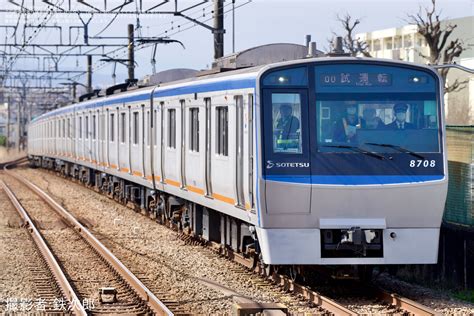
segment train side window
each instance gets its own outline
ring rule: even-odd
[[[176,148],[176,110],[174,109],[169,109],[168,112],[168,147],[171,148]]]
[[[92,118],[92,139],[94,139],[95,141],[96,137],[96,115],[93,115]]]
[[[133,143],[134,145],[138,144],[139,134],[139,112],[133,112]]]
[[[217,139],[216,144],[216,153],[219,155],[228,156],[228,107],[216,107],[216,135]]]
[[[114,142],[115,140],[115,115],[114,113],[110,113],[109,133],[109,136],[110,142]]]
[[[195,152],[199,152],[199,108],[191,108],[189,109],[190,129],[190,150]]]
[[[120,141],[121,143],[125,143],[126,141],[126,113],[121,113],[120,129],[121,133]]]

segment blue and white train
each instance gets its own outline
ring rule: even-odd
[[[342,57],[295,60],[214,74],[116,93],[108,91],[105,96],[92,98],[44,114],[32,121],[28,131],[28,150],[30,158],[36,165],[55,169],[82,181],[125,203],[133,203],[159,220],[173,221],[197,235],[245,254],[257,252],[267,265],[355,265],[428,264],[437,262],[440,226],[447,192],[447,176],[442,81],[435,70],[428,67],[395,61]],[[390,128],[398,121],[407,128]]]

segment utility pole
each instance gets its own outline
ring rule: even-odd
[[[235,53],[235,0],[232,0],[232,53]]]
[[[134,71],[135,64],[134,55],[134,25],[129,23],[128,28],[128,75],[129,83],[133,82],[135,78]]]
[[[77,84],[78,83],[74,82],[72,84],[72,96],[73,102],[75,102],[77,94]]]
[[[87,92],[90,93],[91,93],[93,89],[92,88],[92,57],[91,55],[87,55]]]
[[[20,98],[19,102],[17,102],[18,109],[17,110],[17,138],[16,136],[17,140],[16,143],[17,151],[20,152],[21,132],[21,106],[23,98],[23,94],[20,94]]]
[[[11,99],[10,94],[7,99],[7,118],[6,135],[7,137],[6,141],[6,145],[7,151],[9,151],[10,135],[10,115],[11,103]]]
[[[224,0],[214,0],[214,28],[213,32],[214,36],[214,59],[217,59],[223,57],[224,53],[224,13],[223,4]]]

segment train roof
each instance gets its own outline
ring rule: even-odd
[[[433,73],[438,73],[429,66],[385,59],[381,59],[357,57],[319,57],[315,58],[311,58],[286,61],[252,67],[213,73],[198,73],[196,76],[180,80],[163,83],[159,85],[153,85],[145,87],[141,87],[126,91],[115,93],[111,95],[96,98],[78,103],[73,104],[45,113],[33,120],[34,121],[40,120],[52,116],[69,112],[74,108],[81,110],[99,106],[103,106],[123,102],[132,102],[147,99],[153,91],[154,97],[167,96],[171,95],[169,91],[178,91],[182,94],[210,91],[205,89],[192,90],[198,86],[208,88],[212,86],[214,92],[218,86],[222,90],[248,87],[257,85],[255,81],[259,73],[275,67],[294,65],[311,62],[358,61],[373,62],[375,61],[383,64],[404,65],[410,67],[422,68]],[[235,86],[236,82],[242,83],[242,86]]]
[[[81,102],[72,104],[66,106],[43,114],[33,120],[36,121],[44,119],[48,117],[72,111],[73,108],[87,109],[88,108],[96,107],[98,102],[102,106],[119,102],[116,101],[122,100],[131,102],[145,98],[153,92],[155,96],[161,92],[168,90],[183,89],[185,86],[191,88],[197,85],[214,85],[221,82],[225,82],[224,78],[231,82],[246,80],[255,80],[259,70],[264,67],[264,65],[260,66],[223,72],[214,74],[209,74],[161,84],[138,88],[131,90],[115,93],[111,95],[95,98]]]

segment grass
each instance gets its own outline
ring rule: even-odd
[[[459,299],[465,301],[472,303],[474,303],[474,290],[463,290],[465,291],[461,291],[454,293],[454,296]]]

